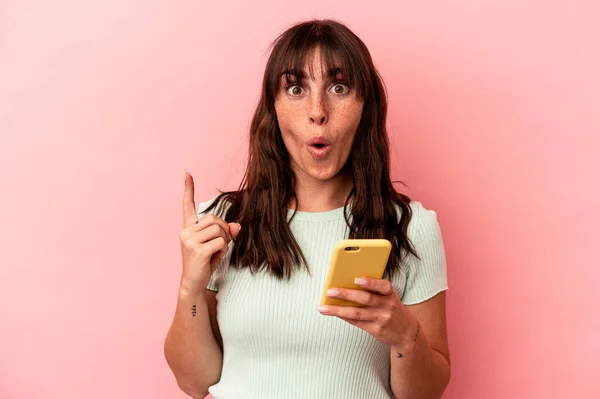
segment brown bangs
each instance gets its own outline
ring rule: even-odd
[[[337,75],[341,73],[344,83],[351,89],[355,89],[359,98],[365,100],[369,93],[368,67],[359,56],[365,52],[358,49],[361,45],[343,31],[329,25],[322,25],[309,24],[296,26],[294,34],[278,38],[274,43],[273,53],[278,55],[270,59],[265,77],[265,88],[267,97],[273,100],[284,81],[288,84],[301,82],[309,78],[314,80],[313,58],[316,53],[314,50],[318,48],[321,57],[322,75],[334,81]],[[308,63],[308,76],[305,75],[304,66]]]

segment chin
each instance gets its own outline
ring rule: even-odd
[[[328,180],[336,176],[338,172],[338,171],[330,169],[322,170],[314,170],[314,169],[307,173],[315,179],[322,180]]]
[[[320,164],[316,164],[309,159],[307,163],[304,159],[305,162],[300,163],[296,163],[295,168],[297,171],[302,173],[306,176],[316,180],[326,181],[334,177],[340,172],[341,168],[336,168],[337,162],[327,161]]]

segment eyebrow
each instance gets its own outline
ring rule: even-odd
[[[285,69],[280,75],[280,77],[287,76],[291,75],[295,77],[299,77],[301,81],[308,79],[308,74],[303,70],[289,69]],[[327,73],[327,77],[331,80],[336,78],[338,74],[344,76],[344,75],[340,67],[335,67],[329,69]]]

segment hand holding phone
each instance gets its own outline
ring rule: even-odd
[[[331,288],[347,288],[363,290],[365,289],[353,283],[356,277],[368,277],[382,279],[392,246],[388,240],[384,239],[347,239],[339,241],[335,246],[333,254],[320,302],[321,305],[364,306],[357,303],[341,299],[332,298],[327,296],[327,290]]]

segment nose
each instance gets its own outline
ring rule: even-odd
[[[328,118],[327,115],[327,107],[325,103],[325,100],[322,94],[314,94],[311,98],[309,109],[309,118],[311,124],[321,125],[327,123]]]

